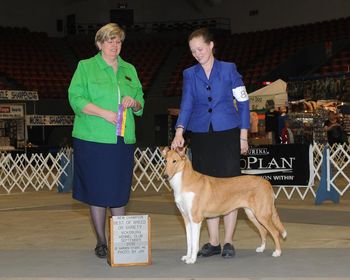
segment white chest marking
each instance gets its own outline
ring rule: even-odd
[[[191,220],[192,220],[192,211],[191,213],[193,203],[193,199],[196,195],[192,192],[183,192],[182,189],[182,172],[178,172],[173,176],[169,182],[174,191],[175,201],[179,210]]]

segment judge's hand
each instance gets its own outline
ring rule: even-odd
[[[247,140],[242,140],[241,138],[240,142],[241,154],[246,155],[248,151],[249,147],[248,142]]]

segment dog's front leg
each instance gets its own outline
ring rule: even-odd
[[[191,255],[191,225],[188,219],[184,216],[183,216],[185,223],[186,232],[187,246],[187,254],[183,256],[182,256],[181,260],[185,262],[190,259]]]
[[[187,264],[194,264],[196,261],[199,248],[199,239],[200,235],[201,221],[200,223],[196,223],[192,221],[190,221],[190,227],[191,235],[190,242],[191,248],[191,252],[190,259],[189,257],[186,261]]]

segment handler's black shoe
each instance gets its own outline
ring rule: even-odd
[[[235,256],[235,250],[232,244],[228,243],[226,243],[223,247],[222,253],[222,257],[227,258],[231,258]]]
[[[106,245],[104,244],[98,244],[95,248],[95,255],[100,258],[106,258],[107,256],[107,252],[108,250]]]
[[[216,246],[211,245],[210,243],[206,243],[198,253],[197,256],[200,257],[207,257],[219,254],[221,253],[221,246],[220,244]]]

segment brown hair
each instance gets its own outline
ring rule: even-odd
[[[102,43],[111,39],[115,39],[113,38],[119,37],[122,42],[124,41],[125,37],[125,33],[123,29],[119,27],[119,25],[115,23],[108,23],[100,28],[97,32],[95,36],[95,43],[96,47],[98,47],[97,42]]]
[[[209,28],[200,28],[195,30],[189,35],[188,40],[188,42],[192,40],[192,39],[197,37],[201,37],[203,38],[205,43],[209,44],[210,42],[214,42],[212,33],[207,29]]]

